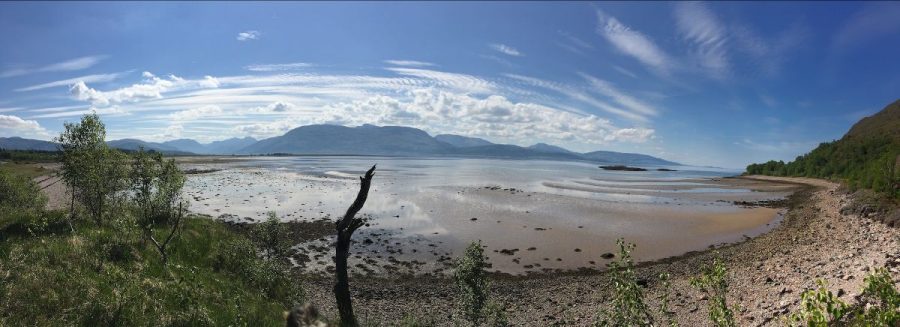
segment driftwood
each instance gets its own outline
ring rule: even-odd
[[[349,255],[350,244],[352,235],[357,229],[365,224],[365,219],[354,217],[362,208],[367,198],[369,190],[376,166],[374,166],[366,172],[364,176],[360,176],[361,184],[359,192],[355,200],[349,208],[343,218],[336,222],[337,241],[336,246],[335,264],[336,272],[336,279],[334,287],[334,292],[342,326],[358,326],[353,310],[352,305],[348,279],[347,262]]]

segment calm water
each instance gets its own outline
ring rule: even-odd
[[[332,218],[343,213],[358,192],[358,177],[374,163],[378,166],[369,199],[361,213],[371,218],[370,226],[360,230],[355,250],[371,261],[369,270],[382,271],[392,262],[416,262],[415,271],[442,271],[447,267],[442,258],[455,256],[469,241],[480,240],[485,244],[497,270],[514,273],[552,269],[570,269],[601,266],[600,254],[613,250],[616,238],[623,237],[638,244],[638,259],[661,258],[760,233],[778,216],[773,209],[746,209],[731,205],[732,200],[757,200],[783,197],[786,192],[761,192],[740,186],[722,184],[712,180],[737,172],[693,167],[667,167],[680,170],[673,172],[631,172],[605,171],[590,163],[528,160],[462,159],[421,159],[378,157],[272,157],[194,167],[224,169],[218,172],[190,176],[186,188],[192,200],[191,210],[224,219],[257,220],[274,210],[283,220]],[[325,269],[330,263],[329,256],[320,256],[304,266],[311,270]],[[300,244],[300,250],[328,244],[328,239],[318,244]],[[516,250],[511,255],[500,253],[503,249]]]

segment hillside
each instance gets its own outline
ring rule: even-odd
[[[369,155],[450,156],[488,158],[574,160],[628,164],[659,165],[679,165],[673,162],[646,155],[605,151],[598,151],[582,154],[556,146],[540,143],[528,147],[506,144],[495,144],[483,139],[449,134],[443,134],[433,137],[423,130],[408,127],[363,125],[358,127],[349,127],[334,125],[311,125],[295,128],[284,135],[263,140],[240,150],[240,154],[264,154],[277,153],[300,154],[346,154]]]
[[[356,127],[348,127],[336,125],[310,125],[297,127],[283,135],[258,141],[252,137],[234,138],[204,144],[191,139],[178,139],[159,143],[133,139],[121,139],[107,142],[111,147],[134,152],[141,147],[171,155],[185,155],[198,154],[221,155],[241,154],[254,155],[279,153],[313,155],[374,155],[397,156],[436,156],[523,159],[571,160],[634,165],[680,165],[674,162],[642,154],[601,151],[580,153],[545,143],[539,143],[526,147],[507,144],[497,144],[478,138],[449,134],[442,134],[433,137],[423,130],[409,127],[364,125]],[[50,142],[18,138],[0,138],[0,149],[55,151],[55,144]]]
[[[58,144],[52,142],[32,139],[26,139],[19,137],[0,137],[0,149],[11,150],[25,150],[48,151],[57,151]]]
[[[448,134],[442,134],[434,136],[434,138],[439,141],[447,143],[456,147],[468,147],[479,146],[492,145],[493,143],[483,139],[479,138],[462,136],[458,135]]]
[[[371,125],[365,125],[353,128],[335,125],[309,125],[296,128],[281,136],[265,139],[243,149],[240,153],[251,154],[282,153],[303,154],[347,154],[370,155],[407,155],[438,154],[451,150],[453,146],[436,140],[422,130],[407,127],[393,126],[378,127]]]
[[[855,124],[851,128],[841,139],[823,143],[809,153],[799,156],[792,162],[771,161],[760,164],[752,164],[747,167],[747,173],[781,176],[798,176],[843,179],[853,188],[868,188],[900,197],[900,144],[900,99],[874,115],[864,118]]]

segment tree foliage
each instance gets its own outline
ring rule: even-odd
[[[746,174],[757,174],[777,176],[793,176],[838,179],[844,180],[853,188],[866,188],[891,195],[896,198],[900,198],[900,101],[892,104],[874,116],[865,118],[858,123],[840,140],[822,143],[809,153],[799,156],[792,162],[773,161],[749,165],[746,169]]]
[[[504,326],[508,325],[503,307],[490,299],[489,283],[486,275],[487,261],[481,242],[472,242],[467,246],[462,257],[458,258],[455,263],[454,278],[458,292],[458,305],[464,320],[473,326]]]
[[[185,182],[184,174],[179,170],[174,160],[164,160],[160,153],[145,153],[142,148],[134,155],[131,172],[131,193],[137,212],[138,224],[144,232],[145,237],[153,243],[161,254],[164,265],[167,261],[167,247],[173,238],[181,220],[184,215],[186,201],[182,199],[182,189]],[[165,226],[169,227],[169,234],[158,241],[154,234],[154,227]]]
[[[86,208],[98,226],[103,222],[104,214],[113,197],[126,186],[124,182],[127,173],[126,156],[122,152],[109,148],[105,142],[105,126],[96,114],[88,114],[83,117],[79,123],[65,123],[65,130],[56,140],[60,145],[62,152],[61,158],[62,170],[61,176],[73,192],[73,196]]]

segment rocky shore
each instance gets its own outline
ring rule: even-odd
[[[896,281],[900,276],[900,230],[866,218],[841,214],[841,209],[848,204],[848,196],[838,191],[838,184],[815,179],[758,177],[746,177],[750,179],[784,182],[802,185],[784,204],[789,209],[780,225],[766,234],[735,244],[638,265],[637,274],[642,283],[646,283],[646,297],[653,306],[662,292],[661,284],[656,276],[665,271],[671,274],[671,294],[670,307],[681,325],[690,326],[708,325],[705,297],[689,286],[689,280],[717,256],[724,258],[730,273],[729,305],[737,307],[736,316],[742,326],[782,325],[787,313],[797,309],[802,291],[815,287],[818,279],[826,281],[831,289],[845,302],[854,303],[863,286],[863,279],[872,268],[887,267]],[[610,287],[606,273],[595,271],[573,271],[573,272],[519,276],[497,275],[492,278],[493,295],[505,305],[511,323],[518,325],[543,326],[552,325],[591,325],[599,309],[610,297]],[[363,321],[381,322],[396,321],[409,314],[434,318],[449,325],[454,303],[454,288],[450,279],[438,277],[393,276],[387,277],[356,276],[350,281],[358,314]],[[311,277],[306,280],[307,299],[321,308],[327,314],[334,314],[331,278]]]

